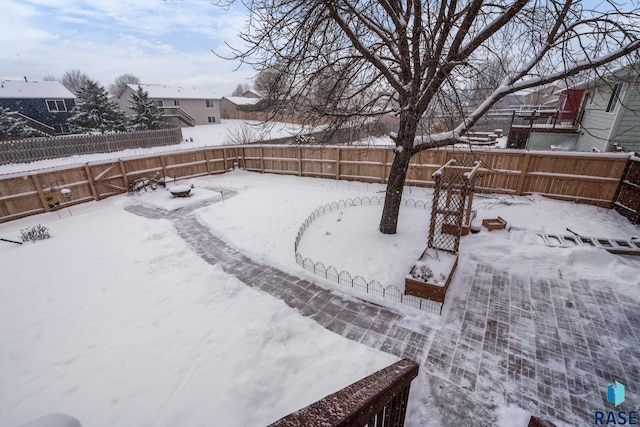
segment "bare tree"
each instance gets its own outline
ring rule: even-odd
[[[125,73],[115,78],[114,82],[109,86],[109,93],[112,95],[117,95],[129,84],[141,84],[140,79],[136,76],[130,73]]]
[[[75,95],[85,86],[90,79],[87,74],[77,69],[66,71],[63,75],[61,83],[71,92]]]
[[[241,83],[236,86],[236,87],[231,94],[231,96],[240,96],[247,91],[251,89],[251,85],[247,83]]]
[[[595,3],[584,0],[498,1],[474,0],[445,1],[385,0],[290,0],[285,2],[273,0],[245,0],[251,16],[241,36],[250,48],[236,51],[234,57],[252,65],[275,78],[266,83],[267,93],[280,93],[280,108],[299,108],[338,123],[354,118],[371,121],[382,114],[393,113],[399,117],[399,131],[391,136],[396,146],[389,175],[380,227],[381,233],[395,234],[404,185],[411,157],[423,150],[466,141],[464,135],[495,103],[508,94],[572,77],[585,70],[598,70],[624,62],[640,48],[640,16],[637,2],[620,3],[610,0]],[[491,82],[479,104],[472,111],[460,114],[460,92],[469,88],[470,79],[479,78],[484,72],[478,61],[498,61],[503,77]],[[331,69],[338,70],[348,85],[337,85],[332,97],[341,108],[306,108],[317,81]],[[431,128],[426,135],[416,138],[421,118],[438,113],[453,118],[445,129]],[[512,53],[513,63],[503,62],[505,51]],[[263,92],[262,82],[254,85]]]
[[[43,76],[42,80],[45,81],[56,81],[57,79],[54,74],[49,74],[44,76]]]
[[[277,98],[282,93],[284,93],[285,89],[283,82],[284,75],[276,66],[271,67],[262,69],[253,80],[253,87],[265,97],[267,98],[272,97]],[[278,95],[271,96],[272,93]]]
[[[499,57],[487,58],[478,62],[469,79],[470,84],[468,96],[468,100],[472,106],[476,107],[489,97],[500,84],[513,70],[511,64],[515,61],[508,53],[503,56]]]

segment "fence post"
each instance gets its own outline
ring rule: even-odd
[[[97,192],[93,178],[93,177],[87,163],[85,163],[84,168],[87,179],[88,182],[93,196],[96,201],[100,200],[99,196]]]
[[[127,189],[129,184],[127,176],[126,167],[125,169],[124,162],[121,160],[123,159],[118,159],[119,167],[120,165],[121,173],[123,178],[124,184],[124,188]]]
[[[209,150],[205,148],[203,151],[204,156],[206,164],[207,175],[211,175],[210,161]]]
[[[340,169],[341,151],[340,146],[337,146],[336,149],[336,180],[339,180],[340,178]]]
[[[42,187],[37,177],[37,175],[33,174],[35,175],[31,175],[33,181],[39,196],[40,202],[41,203],[43,207],[45,212],[47,212],[51,211],[51,209],[44,199],[44,192],[42,191]]]
[[[523,194],[524,186],[528,172],[531,157],[530,150],[526,150],[525,155],[518,180],[515,194],[519,196]]]
[[[388,155],[389,151],[388,150],[383,148],[383,156],[384,156],[383,160],[381,178],[381,184],[384,184],[387,175]]]
[[[224,172],[228,170],[227,167],[227,161],[226,150],[223,146],[222,150],[222,154],[223,162],[222,172]],[[237,151],[233,151],[236,152],[237,154]]]
[[[302,176],[302,152],[301,154],[302,149],[299,144],[298,146],[298,165],[299,171],[298,176]]]
[[[165,159],[164,155],[159,155],[159,157],[161,168],[163,175],[163,177],[166,177],[166,166]]]

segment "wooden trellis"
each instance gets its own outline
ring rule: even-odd
[[[452,159],[432,174],[435,184],[433,199],[428,242],[428,247],[456,254],[458,253],[460,238],[463,227],[470,227],[472,202],[476,176],[480,168],[480,162],[476,162],[474,167],[456,165],[456,159]]]

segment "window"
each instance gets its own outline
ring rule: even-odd
[[[66,112],[67,110],[64,100],[46,100],[46,104],[49,111],[50,112]]]
[[[65,124],[54,124],[52,126],[57,134],[68,134],[70,133],[70,129],[69,125]]]
[[[206,107],[209,108],[213,108],[214,106],[214,100],[206,100]]]
[[[622,89],[623,83],[617,83],[613,88],[612,94],[607,106],[606,111],[607,112],[613,112],[615,109],[619,101]]]
[[[179,99],[174,99],[174,106],[179,106],[180,104],[180,103]]]
[[[216,119],[215,116],[209,116],[208,118],[208,122],[211,123],[216,123]]]
[[[160,108],[163,107],[163,101],[161,100],[154,100],[154,102],[155,106]]]

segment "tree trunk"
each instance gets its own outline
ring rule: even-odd
[[[390,170],[388,183],[386,189],[385,200],[379,229],[384,234],[395,234],[397,229],[398,217],[401,204],[404,185],[411,157],[410,151],[404,149],[400,151],[396,151]]]

